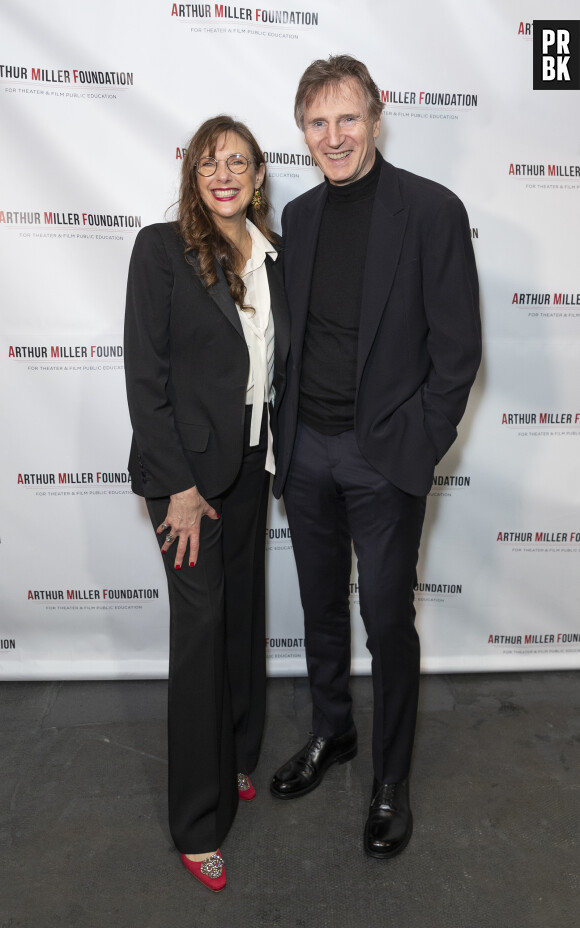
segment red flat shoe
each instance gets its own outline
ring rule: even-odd
[[[237,778],[238,792],[240,800],[249,801],[254,799],[256,795],[256,792],[248,776],[242,773],[238,773]]]
[[[181,860],[186,868],[196,879],[213,892],[219,892],[226,886],[226,875],[223,861],[219,849],[214,854],[201,861],[192,861],[185,854],[181,854]]]

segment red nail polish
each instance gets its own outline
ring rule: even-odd
[[[181,564],[175,564],[175,569],[179,569],[181,568]]]
[[[190,561],[189,564],[190,567],[195,567],[195,563],[194,561]]]

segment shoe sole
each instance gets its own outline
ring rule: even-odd
[[[365,824],[364,837],[364,848],[366,855],[375,859],[390,859],[401,853],[408,845],[412,836],[413,830],[413,820],[411,816],[409,830],[402,842],[394,849],[383,852],[370,849],[366,846],[368,837],[368,825]]]
[[[336,763],[342,764],[354,758],[357,754],[358,750],[358,746],[356,746],[335,758],[321,770],[316,780],[308,786],[290,793],[281,793],[275,790],[273,784],[270,784],[270,792],[276,799],[289,800],[299,798],[311,792],[320,785],[328,769]]]
[[[214,888],[209,885],[203,880],[198,877],[194,874],[191,874],[199,883],[211,892],[215,894],[221,892],[226,889],[226,884],[218,888]],[[187,871],[190,872],[192,871]]]

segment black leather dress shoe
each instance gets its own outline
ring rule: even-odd
[[[375,780],[373,784],[373,792],[364,834],[364,848],[367,854],[376,858],[386,859],[396,856],[408,845],[413,829],[413,821],[409,801],[409,785],[407,780],[389,784],[380,784]]]
[[[299,797],[313,790],[320,784],[327,769],[336,762],[343,763],[353,758],[357,752],[357,737],[356,730],[353,725],[346,733],[338,737],[328,738],[313,735],[307,744],[274,774],[270,787],[271,792],[276,798],[287,799]]]

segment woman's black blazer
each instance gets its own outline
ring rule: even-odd
[[[207,290],[200,279],[195,256],[184,253],[184,244],[174,223],[160,223],[145,227],[137,234],[129,269],[125,323],[125,365],[128,402],[133,431],[129,467],[134,493],[150,498],[168,496],[196,485],[204,498],[216,497],[232,483],[241,465],[246,388],[249,370],[249,355],[237,310],[221,268],[217,265],[218,283]],[[275,411],[283,394],[289,335],[280,259],[273,261],[268,255],[266,262],[275,329],[274,400]]]

